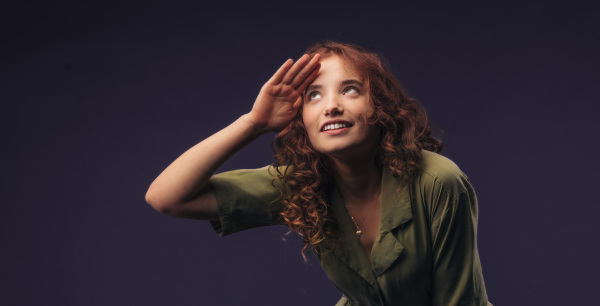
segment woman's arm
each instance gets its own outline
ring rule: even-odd
[[[295,63],[290,59],[284,63],[267,83],[262,88],[250,112],[244,115],[227,127],[194,146],[179,157],[162,172],[153,182],[146,193],[146,201],[156,210],[169,215],[187,218],[213,220],[218,218],[218,206],[210,185],[208,181],[215,171],[227,160],[246,145],[264,133],[282,130],[294,117],[302,104],[302,92],[316,78],[319,68],[319,55],[315,55],[311,60],[308,55],[304,55]]]
[[[470,184],[467,189],[445,203],[441,203],[439,209],[441,216],[434,221],[434,226],[437,230],[433,240],[434,267],[433,272],[433,305],[472,305],[483,306],[488,305],[487,297],[477,246],[477,237],[476,233],[477,223],[477,198]]]

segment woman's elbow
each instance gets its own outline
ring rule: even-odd
[[[192,219],[211,220],[218,218],[218,211],[219,211],[216,199],[209,185],[203,188],[201,192],[191,199],[187,200],[168,198],[165,193],[151,186],[145,196],[146,202],[155,210],[163,214],[176,217]]]
[[[145,195],[145,199],[148,204],[155,210],[159,212],[164,214],[168,214],[169,208],[170,207],[174,206],[174,204],[172,203],[167,202],[164,198],[165,197],[161,197],[161,193],[157,191],[151,185]]]

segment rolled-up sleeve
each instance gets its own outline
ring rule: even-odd
[[[277,200],[281,194],[280,189],[276,187],[281,183],[277,180],[273,181],[276,170],[269,166],[258,169],[245,169],[226,172],[214,175],[210,180],[219,208],[219,220],[212,221],[210,222],[217,234],[223,236],[244,230],[256,227],[279,224],[279,214],[282,208],[281,204]]]

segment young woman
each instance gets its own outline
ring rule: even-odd
[[[286,224],[303,238],[306,250],[313,248],[328,276],[344,294],[338,305],[488,305],[476,243],[477,205],[475,194],[467,178],[454,163],[438,154],[443,144],[431,136],[425,112],[419,102],[405,95],[399,83],[378,56],[354,45],[327,42],[313,46],[295,63],[288,59],[262,88],[251,110],[229,126],[188,150],[163,171],[150,187],[146,196],[147,202],[159,211],[173,216],[210,220],[218,234],[225,235],[254,227],[273,224]],[[272,166],[251,170],[239,170],[213,175],[219,166],[244,146],[262,134],[279,131],[275,140],[276,160]]]

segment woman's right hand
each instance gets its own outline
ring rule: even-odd
[[[216,199],[209,181],[214,172],[227,160],[247,144],[263,133],[269,131],[278,131],[287,126],[297,113],[302,103],[302,94],[306,87],[318,76],[320,55],[315,55],[311,60],[308,55],[304,55],[294,64],[292,60],[286,61],[283,65],[262,88],[250,113],[242,116],[232,124],[199,143],[185,152],[166,168],[152,183],[146,195],[146,201],[155,209],[169,215],[188,218],[216,220],[219,212]]]
[[[319,63],[320,55],[317,54],[311,58],[305,54],[294,64],[292,59],[288,59],[277,71],[273,76],[261,89],[252,109],[248,115],[250,120],[258,130],[266,132],[271,131],[278,132],[287,126],[297,113],[301,106],[302,102],[302,95],[304,91],[316,78],[318,74],[320,65]]]

